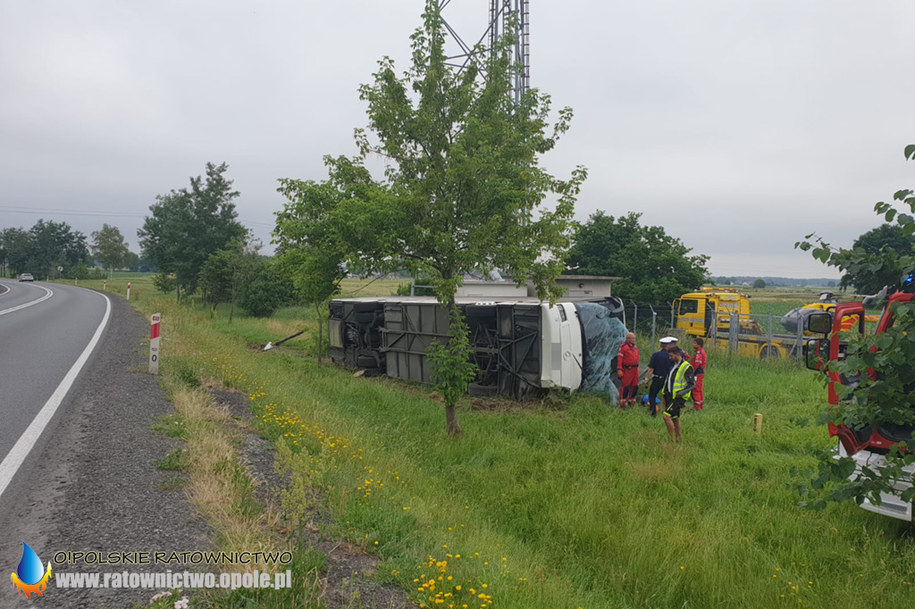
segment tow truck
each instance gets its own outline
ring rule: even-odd
[[[705,337],[707,346],[727,349],[729,345],[731,315],[736,313],[739,325],[737,335],[737,354],[761,359],[772,358],[783,358],[800,353],[802,345],[798,335],[787,335],[769,334],[750,315],[749,295],[741,293],[736,288],[702,287],[699,292],[686,293],[674,301],[673,305],[676,316],[675,327],[689,336],[698,337]]]
[[[876,296],[865,297],[864,301],[837,303],[834,311],[814,313],[805,320],[805,329],[815,334],[826,335],[826,338],[807,339],[804,346],[804,357],[807,368],[824,372],[828,375],[828,403],[831,408],[838,407],[842,398],[839,386],[857,387],[861,374],[875,374],[871,370],[852,375],[842,375],[830,369],[827,363],[844,359],[849,339],[854,335],[864,335],[874,324],[868,322],[864,311],[884,299],[884,305],[873,332],[878,335],[891,327],[894,319],[892,306],[897,303],[907,303],[913,301],[915,293],[910,284],[902,290],[891,293],[889,287]],[[849,480],[859,479],[866,469],[877,471],[884,467],[888,455],[893,446],[911,439],[915,426],[885,425],[855,429],[829,422],[829,435],[838,439],[836,458],[851,457],[855,464],[855,472],[850,475]],[[880,494],[880,503],[873,502],[867,498],[859,505],[865,510],[911,522],[913,521],[913,504],[902,500],[901,494],[913,486],[914,464],[902,468],[903,476],[893,481],[893,492]]]

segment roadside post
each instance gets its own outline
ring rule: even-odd
[[[107,291],[107,280],[104,280],[103,283],[103,287],[104,291]]]
[[[129,282],[127,283],[126,300],[128,301],[130,300],[131,288],[131,283]]]
[[[151,374],[158,374],[159,360],[160,327],[161,317],[161,313],[156,313],[151,316],[150,335],[150,350],[149,369]],[[129,296],[129,287],[128,294]]]
[[[763,416],[761,413],[755,413],[753,419],[753,428],[755,432],[760,436],[762,432]]]

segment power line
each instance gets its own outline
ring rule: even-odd
[[[147,217],[149,213],[131,212],[101,211],[95,210],[73,210],[58,208],[41,208],[17,206],[4,206],[0,205],[0,212],[21,213],[39,215],[46,214],[67,215],[93,217],[109,217],[142,218]],[[273,229],[275,224],[265,222],[251,221],[246,221],[244,224]]]
[[[113,217],[132,217],[141,218],[146,216],[146,213],[132,212],[103,211],[89,210],[75,210],[56,208],[43,208],[12,206],[0,206],[0,212],[22,213],[39,215],[44,214],[58,214],[78,216]]]

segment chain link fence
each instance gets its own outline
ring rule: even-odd
[[[739,355],[762,359],[796,357],[801,357],[805,337],[802,328],[792,331],[786,330],[781,323],[782,315],[770,313],[752,313],[742,319],[735,313],[719,318],[716,312],[711,312],[707,337],[707,347],[726,351],[729,357]],[[672,334],[685,341],[687,335],[676,328],[676,313],[673,303],[650,304],[646,303],[625,302],[625,322],[628,329],[640,337],[649,339],[654,349],[661,337]]]

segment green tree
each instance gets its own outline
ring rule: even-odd
[[[289,200],[282,211],[278,212],[274,237],[278,248],[276,260],[286,275],[293,278],[294,287],[302,302],[314,305],[317,314],[319,327],[318,360],[322,359],[324,322],[328,316],[327,303],[340,291],[340,283],[346,275],[346,269],[343,263],[346,256],[346,246],[338,237],[331,216],[335,209],[346,197],[358,195],[358,190],[354,191],[352,183],[320,183],[281,178],[279,191]],[[366,173],[355,185],[368,186],[371,180],[365,181]]]
[[[381,60],[373,82],[360,87],[360,97],[368,104],[369,130],[355,131],[360,155],[325,159],[330,179],[319,183],[284,184],[296,191],[289,199],[320,201],[330,237],[346,267],[375,272],[407,268],[414,276],[427,275],[452,324],[445,349],[451,356],[434,358],[436,387],[444,397],[448,433],[460,434],[455,407],[473,369],[454,293],[467,272],[501,269],[520,282],[533,280],[542,299],[559,296],[554,279],[564,266],[563,255],[568,246],[575,200],[587,171],[578,166],[568,180],[557,179],[538,165],[539,157],[553,148],[570,123],[571,109],[562,109],[554,125],[550,125],[551,98],[531,89],[516,106],[509,95],[511,63],[506,39],[492,54],[477,56],[487,64],[485,80],[474,62],[461,71],[451,67],[444,51],[445,32],[437,1],[427,0],[421,26],[412,37],[412,67],[399,77],[390,58]],[[386,163],[384,180],[374,181],[364,162],[368,155],[379,155]],[[555,206],[543,205],[548,195],[556,197]],[[335,271],[327,273],[332,284]],[[451,374],[457,368],[466,373]]]
[[[30,253],[30,240],[29,233],[25,230],[21,228],[7,228],[0,231],[0,250],[2,250],[2,256],[11,273],[16,274],[20,273],[29,268],[28,265],[28,260]]]
[[[858,430],[886,425],[915,429],[915,367],[911,366],[915,358],[915,303],[895,303],[893,325],[880,334],[867,334],[850,338],[843,358],[829,364],[828,370],[847,378],[859,378],[856,384],[838,386],[840,403],[823,413],[822,420]],[[893,493],[893,481],[909,477],[901,469],[915,462],[915,438],[891,449],[884,467],[864,470],[850,478],[856,469],[851,458],[832,459],[832,455],[823,456],[819,468],[819,472],[802,491],[811,492],[813,507],[823,507],[828,500],[839,501],[853,499],[860,504],[866,497],[879,504],[881,492]],[[794,247],[810,252],[816,259],[853,277],[865,277],[868,273],[890,279],[890,287],[899,288],[908,276],[915,272],[915,252],[895,252],[887,257],[889,239],[878,246],[861,237],[852,248],[835,248],[812,233]],[[889,230],[878,231],[874,236],[903,236],[902,244],[915,233],[915,191],[907,189],[895,192],[893,203],[877,202],[873,209],[891,224]],[[915,159],[915,144],[905,147],[905,159]],[[915,486],[901,494],[904,500],[915,500]]]
[[[102,264],[109,273],[109,279],[114,268],[119,268],[125,265],[128,259],[129,250],[118,228],[104,223],[101,229],[91,234],[93,242],[91,248],[92,253],[96,260]]]
[[[848,272],[843,275],[840,282],[842,288],[853,286],[858,293],[875,294],[887,285],[896,285],[904,271],[902,257],[911,256],[915,251],[915,237],[906,233],[902,226],[885,223],[864,233],[855,240],[851,250],[861,250],[870,260],[879,261],[880,269],[872,267],[854,273]]]
[[[668,235],[662,227],[640,225],[641,214],[632,212],[616,218],[597,211],[586,223],[578,225],[568,259],[570,272],[583,274],[618,277],[614,283],[614,292],[632,301],[647,303],[667,303],[685,293],[700,287],[708,275],[705,265],[708,259],[706,255],[690,255],[691,250],[678,239]]]
[[[0,236],[12,273],[30,272],[40,277],[48,277],[58,275],[57,267],[74,267],[89,260],[89,253],[85,236],[77,231],[73,231],[67,223],[40,220],[28,230],[11,228],[4,230]]]
[[[760,278],[757,278],[753,283],[753,287],[757,289],[763,289],[767,286],[766,281]]]
[[[190,187],[157,196],[157,202],[149,208],[152,214],[145,219],[143,227],[138,232],[143,255],[157,266],[161,273],[175,275],[178,299],[183,289],[188,294],[195,290],[199,273],[208,257],[231,242],[242,240],[248,232],[237,220],[234,201],[240,194],[232,189],[232,182],[224,176],[228,168],[225,163],[218,165],[206,163],[206,177],[198,176],[190,179]]]
[[[229,324],[233,321],[235,306],[240,292],[246,284],[254,279],[261,265],[258,255],[253,252],[246,252],[239,246],[219,250],[209,256],[202,266],[198,278],[198,286],[205,290],[206,296],[211,306],[211,317],[214,313],[219,303],[226,302],[230,303]]]

